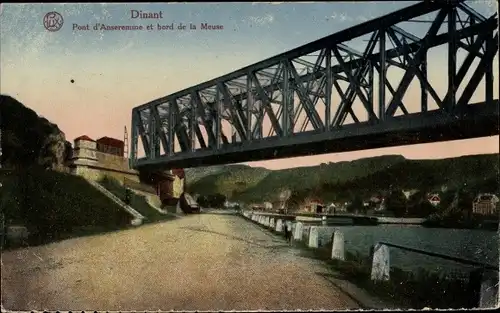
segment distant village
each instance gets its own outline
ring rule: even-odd
[[[312,213],[341,214],[348,213],[351,202],[339,202],[325,203],[319,199],[307,199],[301,206],[293,210],[293,212]],[[476,215],[493,216],[498,215],[500,200],[497,195],[488,193],[479,193],[474,198],[469,207],[460,209],[468,210],[472,209],[472,213]],[[372,215],[392,215],[386,209],[387,198],[379,194],[377,194],[363,201],[362,208],[357,208],[349,213]],[[288,213],[286,201],[274,202],[266,202],[260,203],[253,203],[247,206],[252,210],[282,213]],[[447,190],[443,188],[442,192],[427,193],[425,200],[434,207],[438,207],[441,203],[441,194]],[[415,189],[413,190],[403,190],[404,197],[408,200],[419,191]],[[229,208],[240,207],[245,205],[238,202],[225,201],[225,207]]]

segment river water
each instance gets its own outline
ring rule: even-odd
[[[416,225],[387,225],[369,226],[331,226],[344,232],[345,250],[352,253],[357,252],[368,258],[371,246],[380,241],[432,252],[458,257],[498,266],[499,250],[499,235],[496,231],[432,228],[427,228]],[[414,272],[420,268],[428,271],[453,273],[461,275],[470,271],[473,267],[442,259],[390,247],[390,259],[391,267],[397,267],[401,269]],[[324,242],[330,238],[320,238]]]

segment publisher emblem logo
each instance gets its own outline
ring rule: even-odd
[[[45,28],[49,31],[54,32],[59,30],[62,28],[64,21],[62,15],[57,12],[53,11],[48,13],[44,16],[43,23]]]

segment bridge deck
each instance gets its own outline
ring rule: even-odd
[[[262,160],[296,156],[304,156],[317,154],[339,152],[423,143],[499,135],[499,110],[498,99],[488,105],[484,103],[474,104],[455,115],[450,115],[440,111],[433,111],[394,118],[393,122],[375,125],[368,123],[362,125],[356,124],[347,125],[338,130],[329,132],[310,132],[296,135],[285,138],[275,137],[248,144],[229,145],[218,150],[200,150],[193,152],[178,153],[172,156],[163,156],[152,159],[145,158],[137,160],[136,166],[144,168],[150,167],[154,169],[192,167]]]

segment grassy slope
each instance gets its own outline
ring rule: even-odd
[[[145,222],[155,222],[155,221],[171,219],[173,217],[169,215],[162,214],[148,204],[145,197],[136,193],[132,192],[130,206],[136,210],[146,218]],[[112,178],[107,177],[99,182],[100,184],[119,198],[123,200],[125,197],[125,187],[119,184],[119,182]]]
[[[5,213],[7,224],[27,224],[31,232],[40,229],[40,241],[47,242],[68,237],[73,233],[80,232],[84,229],[88,231],[99,231],[114,230],[126,227],[130,222],[131,216],[115,203],[89,184],[83,178],[67,174],[37,169],[32,169],[25,171],[0,171],[0,178],[3,186],[0,190],[0,210]]]
[[[187,181],[191,191],[203,194],[207,194],[219,192],[228,195],[232,195],[234,199],[250,201],[275,200],[279,190],[283,188],[289,188],[295,192],[301,193],[303,197],[314,194],[321,197],[326,201],[347,197],[349,193],[357,192],[367,196],[374,192],[387,190],[391,184],[395,188],[411,188],[432,190],[440,189],[443,184],[452,189],[466,182],[473,191],[494,191],[498,189],[497,177],[499,169],[498,154],[491,154],[436,160],[407,160],[401,156],[387,156],[363,159],[347,162],[332,163],[315,166],[280,170],[274,171],[250,168],[231,170],[228,166],[226,170],[219,169],[217,173],[199,177],[193,182]]]

